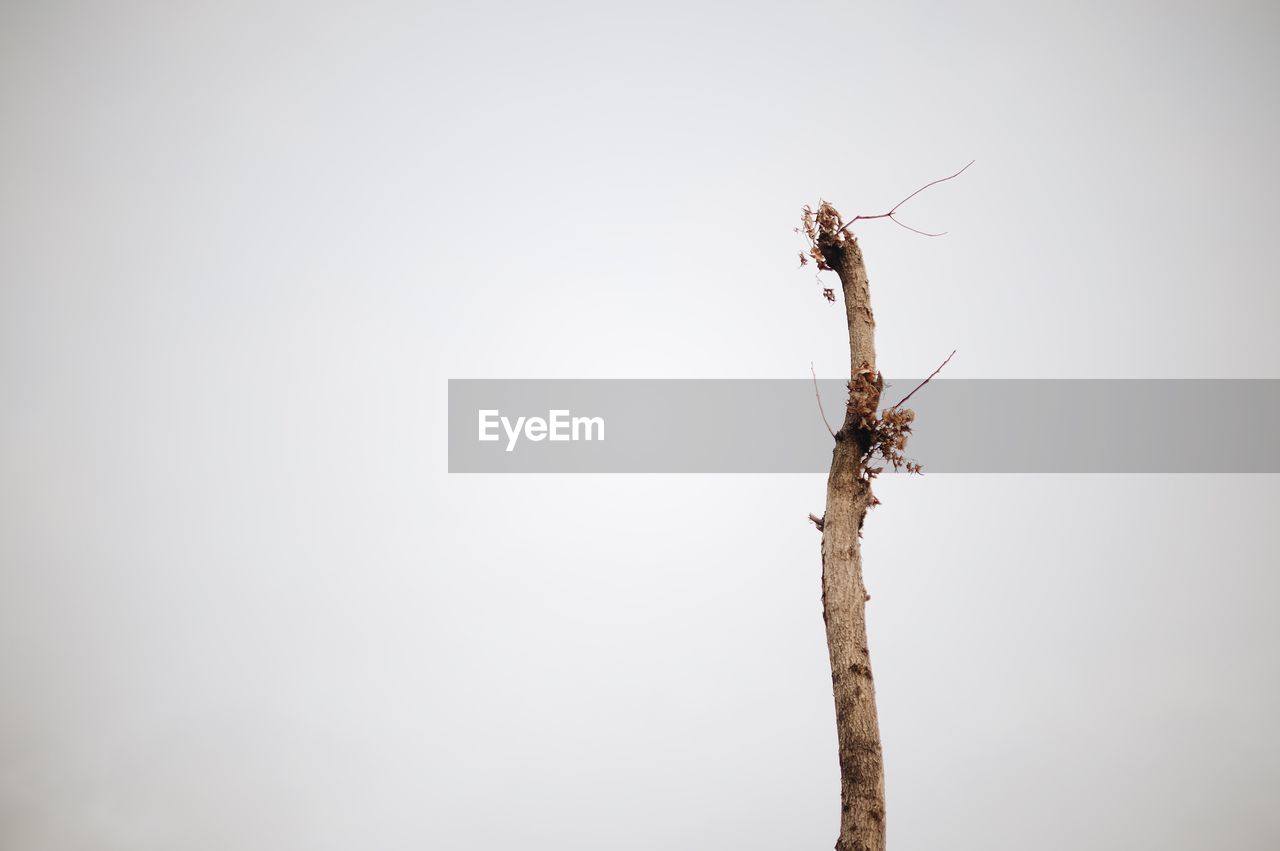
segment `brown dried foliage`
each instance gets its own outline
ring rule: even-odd
[[[803,233],[808,242],[808,250],[798,252],[800,267],[806,267],[812,261],[816,268],[815,279],[820,286],[823,298],[834,304],[837,299],[833,288],[824,286],[820,274],[832,269],[820,246],[820,237],[827,239],[836,244],[844,242],[846,237],[843,224],[836,209],[823,200],[816,211],[807,205],[803,209],[801,227],[793,229],[797,233]]]
[[[896,471],[905,469],[909,473],[922,474],[922,465],[904,456],[915,415],[914,410],[894,406],[877,411],[884,384],[883,375],[863,364],[849,384],[848,413],[845,428],[862,449],[861,472],[868,481],[884,471],[885,465],[875,466],[871,463],[877,456]]]
[[[820,247],[820,237],[834,238],[834,241],[841,242],[845,239],[844,225],[834,207],[822,200],[816,211],[806,204],[802,211],[802,222],[800,227],[794,229],[796,233],[803,233],[809,244],[808,249],[799,253],[800,265],[807,266],[811,259],[819,272],[832,270]]]

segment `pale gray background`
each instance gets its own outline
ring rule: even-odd
[[[6,851],[223,851],[227,849],[823,849],[834,840],[838,802],[832,711],[818,598],[818,539],[803,517],[822,505],[823,477],[448,477],[444,413],[447,377],[794,377],[845,370],[842,318],[794,261],[797,208],[824,195],[848,213],[880,211],[920,184],[978,158],[968,174],[911,202],[908,222],[952,234],[927,240],[880,221],[860,229],[874,283],[883,369],[923,375],[955,347],[951,377],[1276,377],[1279,13],[1273,3],[761,3],[5,2],[0,10],[0,846]],[[1271,849],[1280,846],[1275,477],[932,477],[884,480],[866,540],[873,650],[883,719],[893,849]]]

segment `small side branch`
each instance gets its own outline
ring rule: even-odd
[[[807,517],[815,526],[819,531],[823,531],[824,527],[824,521],[825,515],[821,518],[811,513]]]
[[[906,402],[919,390],[932,380],[950,361],[956,352],[954,349],[951,354],[944,360],[942,364],[938,367],[923,381],[898,402],[892,406],[890,410],[896,410]]]
[[[834,440],[835,434],[830,425],[826,417],[822,404],[815,369],[811,361],[811,374],[813,378],[815,394],[819,410],[823,420],[824,424]]]

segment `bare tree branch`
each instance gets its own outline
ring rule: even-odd
[[[835,434],[830,425],[825,415],[820,396],[818,382],[812,361],[811,361],[811,374],[813,377],[814,388],[818,406],[825,426],[833,438],[835,438]]]
[[[954,349],[953,352],[944,360],[942,364],[938,367],[923,381],[898,402],[889,409],[894,410],[900,407],[914,395],[919,390],[932,380],[949,362],[956,352]]]

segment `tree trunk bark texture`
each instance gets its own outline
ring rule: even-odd
[[[841,822],[836,851],[882,851],[885,847],[884,779],[881,744],[866,629],[865,605],[867,598],[862,573],[860,538],[865,516],[874,500],[864,458],[872,443],[867,411],[874,417],[883,383],[875,366],[874,321],[870,303],[869,284],[861,252],[854,236],[838,228],[839,217],[828,207],[829,214],[816,242],[825,263],[835,270],[841,281],[848,325],[851,362],[850,395],[844,423],[836,435],[822,527],[822,573],[823,605],[835,702],[841,781]]]

